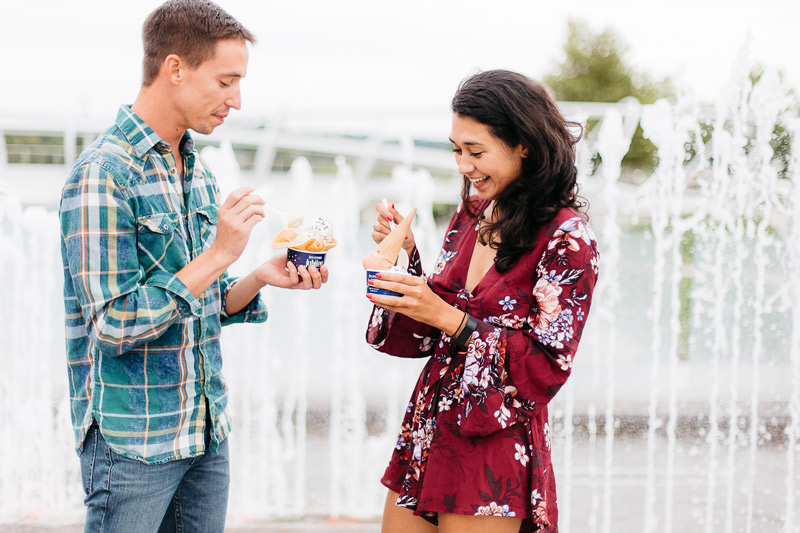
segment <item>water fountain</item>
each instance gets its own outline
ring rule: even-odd
[[[800,145],[800,125],[787,90],[774,73],[767,72],[754,84],[744,70],[736,73],[714,109],[703,109],[688,97],[644,107],[635,103],[608,111],[597,129],[580,144],[580,178],[602,253],[601,273],[592,313],[571,380],[552,403],[554,463],[558,480],[562,531],[786,531],[800,530],[800,314],[794,304],[800,297]],[[366,347],[362,337],[368,313],[359,258],[369,246],[370,211],[354,170],[339,157],[336,176],[316,176],[303,158],[292,164],[293,187],[283,190],[267,186],[260,192],[270,203],[331,219],[341,244],[327,256],[333,277],[324,291],[300,294],[266,288],[271,317],[265,326],[237,325],[224,329],[223,343],[233,411],[231,523],[294,518],[375,519],[380,513],[384,492],[378,481],[393,445],[400,416],[422,362],[389,358]],[[28,520],[69,523],[82,520],[82,498],[77,459],[71,448],[63,339],[57,214],[42,208],[24,207],[12,196],[0,192],[0,270],[6,283],[0,288],[2,348],[0,398],[7,419],[0,429],[5,449],[0,461],[0,524]],[[413,143],[403,142],[406,161],[394,171],[385,194],[403,210],[415,205],[421,214],[417,232],[428,265],[442,236],[432,221],[431,175],[414,167]],[[622,160],[639,119],[645,135],[658,147],[659,163],[654,174],[640,186],[620,181]],[[271,255],[268,244],[281,222],[269,219],[255,229],[249,250],[231,270],[239,274]],[[231,151],[224,146],[206,155],[213,165],[236,175]],[[775,158],[776,131],[791,143],[790,160]],[[603,164],[593,172],[590,159],[599,152]]]

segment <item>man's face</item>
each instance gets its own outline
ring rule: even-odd
[[[186,68],[182,69],[179,95],[176,100],[182,128],[190,129],[203,134],[209,134],[218,126],[222,124],[231,108],[241,109],[240,80],[245,77],[249,55],[246,42],[238,39],[226,39],[217,42],[214,56],[199,65],[196,69]]]

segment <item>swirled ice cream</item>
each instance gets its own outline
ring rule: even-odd
[[[272,248],[276,249],[283,248],[288,248],[301,251],[314,252],[326,252],[334,247],[338,244],[337,240],[333,237],[333,232],[330,222],[324,218],[318,217],[313,220],[304,230],[298,231],[294,228],[287,226],[280,231],[273,240],[272,244]]]

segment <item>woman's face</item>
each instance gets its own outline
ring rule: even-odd
[[[527,149],[520,145],[512,148],[491,133],[488,126],[473,119],[453,113],[452,129],[450,138],[460,173],[468,178],[480,198],[492,200],[497,198],[501,191],[510,183],[520,176],[523,159],[527,156]]]

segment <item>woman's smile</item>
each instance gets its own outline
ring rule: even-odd
[[[477,178],[468,178],[471,184],[476,190],[480,190],[486,183],[490,178],[490,176],[485,176],[487,177]]]
[[[513,147],[507,145],[493,134],[488,126],[468,117],[463,117],[454,112],[450,139],[460,173],[468,179],[481,198],[495,199],[508,184],[518,178],[521,172],[523,158],[527,155],[527,151],[521,144]]]

